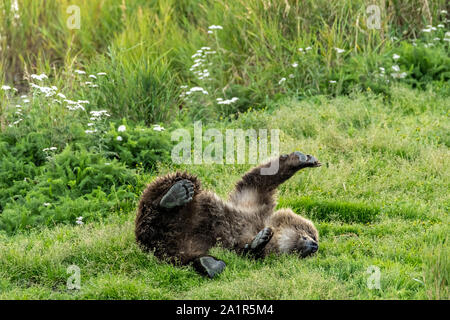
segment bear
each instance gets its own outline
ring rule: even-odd
[[[235,186],[227,202],[212,192],[203,190],[197,177],[186,172],[171,173],[157,178],[147,186],[141,197],[135,222],[135,235],[137,243],[142,249],[152,252],[159,259],[177,265],[192,265],[199,274],[213,278],[224,270],[226,263],[208,254],[211,248],[217,245],[259,260],[269,254],[294,253],[304,258],[315,253],[318,249],[318,231],[311,221],[295,213],[290,209],[282,209],[274,211],[276,204],[275,193],[278,186],[290,178],[300,169],[321,166],[320,162],[313,156],[296,151],[288,155],[282,155],[247,172]],[[279,169],[271,174],[265,172],[275,166]]]

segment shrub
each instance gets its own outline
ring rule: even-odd
[[[105,135],[104,140],[106,152],[107,156],[115,158],[119,161],[126,164],[129,168],[141,167],[145,169],[155,169],[158,162],[166,162],[169,160],[172,145],[169,134],[166,130],[160,131],[155,130],[155,127],[151,128],[137,126],[135,127],[127,125],[123,120],[125,131],[117,132],[118,124],[111,123],[109,130]]]
[[[77,216],[83,216],[89,220],[98,219],[112,211],[129,210],[134,206],[142,187],[139,183],[135,170],[129,169],[122,163],[113,160],[109,160],[98,154],[90,153],[85,150],[73,151],[71,147],[67,147],[63,152],[50,158],[41,170],[41,173],[23,182],[15,181],[9,189],[9,198],[3,197],[4,209],[0,217],[0,229],[11,232],[41,225],[52,225],[59,222],[70,222],[74,223]]]

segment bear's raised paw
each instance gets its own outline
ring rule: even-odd
[[[322,165],[321,164],[314,156],[310,155],[306,155],[301,152],[297,151],[295,152],[293,152],[292,157],[298,162],[296,163],[298,166],[305,167],[319,167]]]
[[[194,191],[194,185],[190,180],[184,179],[175,183],[167,192],[162,198],[160,202],[160,206],[164,208],[170,209],[179,206],[181,206],[189,202],[193,199]]]

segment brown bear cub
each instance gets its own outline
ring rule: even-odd
[[[200,182],[196,177],[187,173],[177,173],[159,177],[147,187],[142,196],[135,223],[135,232],[136,240],[142,248],[153,252],[156,257],[180,265],[192,264],[197,272],[212,278],[226,267],[224,262],[208,255],[208,250],[219,244],[223,247],[257,258],[261,258],[270,253],[296,253],[303,258],[318,251],[318,233],[312,222],[296,214],[291,209],[281,209],[274,212],[276,205],[275,197],[276,188],[295,174],[298,170],[308,167],[320,167],[320,163],[315,157],[298,152],[287,155],[283,155],[246,173],[237,184],[228,201],[224,201],[215,194],[201,189]],[[279,169],[271,175],[265,172],[274,167]]]

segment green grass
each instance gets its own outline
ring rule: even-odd
[[[133,230],[134,210],[108,216],[81,226],[61,224],[22,232],[9,236],[0,234],[0,299],[37,299],[449,299],[448,286],[450,266],[448,259],[450,156],[448,146],[448,114],[449,98],[436,94],[431,88],[426,93],[395,85],[391,103],[385,103],[382,97],[371,94],[360,94],[349,97],[329,98],[318,96],[300,102],[288,99],[268,110],[248,112],[229,124],[215,123],[220,127],[281,128],[281,152],[300,150],[313,154],[322,161],[323,167],[301,171],[280,188],[280,206],[289,206],[314,221],[320,233],[320,250],[313,258],[301,259],[292,255],[272,256],[262,261],[252,261],[220,248],[213,249],[215,255],[227,262],[227,269],[217,279],[209,280],[198,275],[189,267],[179,268],[160,262],[150,254],[143,253],[135,244]],[[233,188],[233,183],[248,169],[250,165],[207,165],[177,166],[162,163],[154,176],[178,169],[186,169],[199,175],[205,186],[224,196]],[[81,268],[81,290],[66,290],[67,267],[74,264]],[[381,276],[381,290],[368,289],[368,266],[378,266]]]
[[[368,28],[365,0],[311,0],[299,1],[222,0],[205,2],[198,0],[147,1],[98,0],[18,1],[19,13],[11,9],[12,0],[0,1],[0,86],[11,86],[11,90],[0,89],[0,299],[307,299],[448,299],[450,177],[450,66],[447,4],[446,0],[421,0],[371,1],[381,7],[381,30]],[[217,247],[213,253],[227,262],[227,270],[213,281],[198,276],[191,267],[175,268],[141,251],[134,242],[133,225],[137,203],[145,185],[157,176],[176,170],[187,170],[198,175],[206,187],[225,197],[251,165],[175,165],[171,160],[171,133],[180,127],[192,131],[195,120],[202,120],[204,129],[280,129],[280,153],[302,151],[315,155],[324,166],[300,172],[279,188],[279,207],[288,207],[314,221],[320,233],[320,251],[313,257],[304,260],[294,256],[272,256],[263,261],[252,261]],[[207,46],[202,68],[207,68],[211,76],[206,81],[191,71],[197,49]],[[68,266],[77,265],[81,270],[81,290],[67,290]],[[80,29],[67,29],[68,5],[78,5],[81,15]],[[367,285],[371,265],[380,268],[381,290],[370,290]],[[209,94],[188,94],[184,86],[205,88]],[[56,87],[54,95],[47,97],[36,86]],[[216,98],[228,99],[239,98],[234,104],[219,104]],[[83,108],[74,109],[68,100],[81,101]],[[91,110],[109,113],[93,120]],[[398,67],[405,76],[398,79],[391,75]],[[31,74],[47,74],[49,79],[32,79]],[[223,29],[208,33],[210,25],[222,25]],[[84,225],[75,224],[78,216],[83,216]],[[163,126],[166,131],[154,131],[155,124]]]

